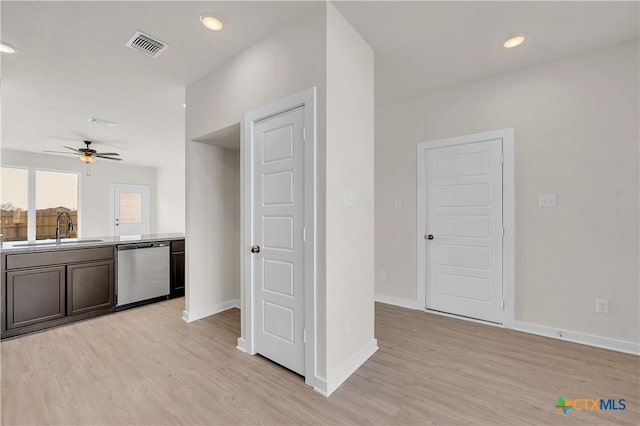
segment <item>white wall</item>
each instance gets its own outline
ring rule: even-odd
[[[111,184],[115,183],[147,185],[151,188],[150,195],[151,217],[150,230],[153,234],[156,229],[156,169],[154,168],[121,164],[104,160],[98,160],[91,164],[91,176],[86,176],[86,165],[74,157],[66,157],[11,150],[1,150],[1,165],[29,167],[62,171],[80,172],[80,205],[79,230],[83,238],[110,236],[112,229],[110,222]]]
[[[240,274],[241,268],[239,255],[241,242],[240,237],[241,218],[240,201],[241,194],[240,183],[240,152],[236,150],[222,149],[223,153],[224,171],[224,231],[224,240],[226,243],[226,258],[228,263],[225,272],[224,282],[231,286],[233,300],[240,299],[241,294],[240,285]]]
[[[416,142],[511,127],[515,129],[516,218],[516,320],[631,342],[639,342],[639,128],[639,45],[634,43],[588,53],[422,97],[381,107],[376,110],[376,289],[378,294],[416,301]],[[558,193],[558,208],[538,209],[538,194]],[[595,313],[595,298],[608,299],[610,313],[606,315]],[[390,272],[388,281],[379,281],[381,269]],[[394,211],[393,200],[401,200],[404,208]]]
[[[186,206],[185,197],[186,188],[185,179],[186,172],[185,155],[186,147],[184,139],[175,140],[171,147],[172,157],[171,161],[156,168],[156,186],[157,200],[156,204],[157,212],[156,229],[158,233],[184,233],[186,216],[185,210]],[[181,118],[181,124],[184,129],[185,123],[186,111]]]
[[[201,143],[191,142],[188,147],[189,155],[188,171],[199,171],[199,177],[190,179],[187,189],[187,202],[186,263],[186,278],[187,282],[185,308],[187,320],[193,320],[215,313],[223,303],[237,301],[240,297],[239,274],[240,269],[238,256],[239,246],[239,157],[237,152]]]
[[[214,312],[236,295],[229,286],[239,286],[242,279],[225,273],[231,267],[243,264],[245,247],[231,252],[226,247],[237,234],[232,227],[224,228],[225,215],[234,210],[242,218],[243,208],[230,207],[241,190],[231,189],[231,175],[238,176],[237,158],[226,158],[224,149],[192,141],[214,139],[211,132],[222,131],[243,120],[244,113],[312,87],[317,87],[316,158],[317,185],[316,202],[316,259],[317,263],[316,292],[316,378],[328,382],[328,392],[332,391],[332,383],[340,384],[345,378],[345,368],[354,357],[377,348],[374,337],[373,230],[373,51],[331,5],[321,4],[309,17],[281,29],[244,52],[227,64],[187,88],[187,147],[187,318],[192,319]],[[342,202],[345,188],[354,192],[355,205],[346,209]],[[345,334],[345,320],[349,322],[349,331]]]
[[[320,151],[324,146],[325,40],[324,5],[319,5],[318,9],[307,18],[283,27],[241,53],[222,67],[213,71],[187,87],[186,94],[187,111],[186,124],[187,149],[186,156],[186,199],[187,271],[186,314],[190,319],[214,312],[233,298],[237,299],[241,279],[223,271],[234,269],[240,272],[240,248],[230,250],[225,234],[229,229],[224,227],[224,206],[231,206],[233,192],[225,182],[233,170],[237,192],[240,196],[238,160],[224,149],[192,141],[242,121],[244,113],[313,86],[318,87],[318,142]],[[324,350],[317,349],[318,373],[324,375]],[[319,217],[324,208],[319,206]],[[239,219],[240,210],[235,208]],[[319,152],[318,161],[323,156]],[[324,348],[323,343],[316,346]]]
[[[242,52],[223,66],[213,71],[187,87],[186,133],[188,142],[242,121],[244,113],[315,85],[321,85],[324,89],[324,54],[317,49],[325,46],[321,38],[324,34],[323,21],[324,8],[319,6],[308,18],[299,20],[278,30],[251,47]],[[324,90],[318,90],[321,94],[324,100]]]
[[[161,233],[185,233],[185,161],[184,144],[181,142],[181,150],[176,150],[174,159],[172,162],[156,168],[157,204],[157,215],[156,232]]]
[[[327,7],[327,76],[326,153],[326,290],[327,376],[330,388],[345,379],[337,377],[351,358],[360,356],[359,361],[364,361],[369,355],[361,352],[378,348],[374,338],[374,115],[373,50],[330,3]],[[353,207],[344,206],[344,191],[353,193]]]

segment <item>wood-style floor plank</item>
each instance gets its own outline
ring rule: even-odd
[[[381,349],[340,388],[328,400],[307,387],[301,377],[261,357],[247,355],[235,349],[240,327],[237,308],[187,325],[181,318],[184,299],[176,299],[1,342],[1,420],[3,425],[42,424],[72,425],[123,424],[165,425],[246,424],[373,424],[396,425],[423,424],[593,424],[639,425],[640,421],[640,361],[638,357],[377,303],[376,308],[376,335]],[[568,398],[626,398],[628,408],[622,412],[598,411],[561,413],[553,407],[558,396]]]

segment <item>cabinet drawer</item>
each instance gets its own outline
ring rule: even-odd
[[[105,247],[90,248],[63,250],[41,251],[31,253],[19,254],[8,254],[6,257],[6,270],[14,269],[34,267],[81,262],[95,260],[112,260],[114,256],[113,246]]]
[[[172,241],[171,244],[171,252],[177,252],[184,251],[185,249],[185,240],[179,240],[175,241]]]

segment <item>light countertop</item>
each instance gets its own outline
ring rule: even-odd
[[[180,240],[185,238],[184,233],[162,233],[158,234],[153,234],[122,236],[96,237],[91,237],[76,239],[69,239],[63,238],[61,243],[57,244],[54,240],[42,240],[28,243],[24,241],[18,242],[4,242],[1,246],[0,251],[13,253],[24,252],[43,251],[65,249],[71,249],[83,247],[91,247],[126,244],[129,243],[144,242],[163,241]]]

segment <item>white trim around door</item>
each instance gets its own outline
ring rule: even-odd
[[[317,380],[315,376],[316,363],[316,230],[316,87],[303,91],[245,114],[241,138],[241,186],[243,193],[241,198],[242,222],[242,231],[241,257],[243,261],[242,274],[242,335],[238,340],[238,349],[252,355],[257,353],[255,343],[255,310],[253,282],[255,256],[251,252],[251,248],[254,243],[254,222],[253,218],[254,204],[254,192],[253,147],[254,129],[257,123],[301,107],[304,107],[304,160],[304,253],[303,257],[304,273],[304,369],[305,383],[315,388]]]
[[[515,238],[515,191],[514,168],[514,129],[502,129],[493,131],[430,141],[417,144],[417,232],[416,238],[417,256],[417,292],[419,309],[426,309],[426,294],[427,290],[426,281],[426,257],[425,236],[427,232],[427,215],[426,184],[427,173],[425,161],[427,151],[435,148],[450,147],[501,139],[502,145],[503,168],[502,173],[502,225],[504,229],[502,269],[503,295],[504,301],[502,327],[507,328],[514,328],[515,282],[514,264]]]

